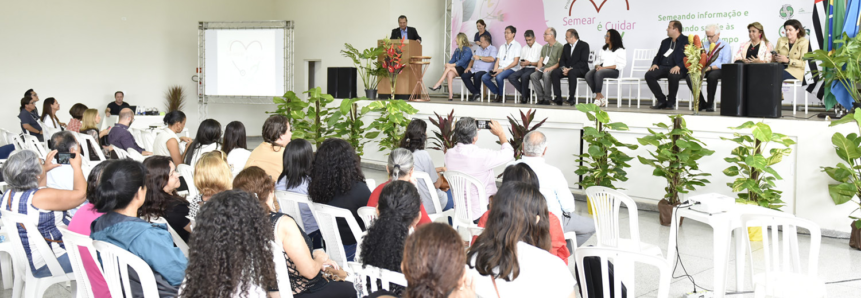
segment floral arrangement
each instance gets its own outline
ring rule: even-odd
[[[716,43],[711,43],[708,50],[703,49],[702,43],[698,35],[688,35],[688,45],[685,46],[685,55],[684,62],[689,75],[691,79],[692,89],[695,99],[693,100],[694,104],[693,110],[695,114],[698,114],[699,108],[699,95],[701,94],[702,80],[704,76],[703,70],[707,65],[711,65],[718,58],[720,50],[725,46],[716,47]]]
[[[403,70],[406,64],[402,63],[402,50],[405,40],[403,37],[399,45],[394,44],[388,39],[384,39],[384,43],[383,48],[385,49],[382,67],[387,71],[391,86],[391,98],[394,100],[397,77]]]

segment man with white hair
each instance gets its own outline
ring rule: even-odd
[[[703,48],[708,52],[711,45],[715,43],[715,49],[723,47],[719,52],[718,58],[711,64],[707,66],[702,70],[705,75],[705,79],[707,83],[708,101],[705,101],[701,93],[699,96],[699,111],[703,111],[714,112],[714,99],[721,76],[721,68],[723,64],[731,63],[732,56],[730,44],[724,40],[720,38],[720,26],[715,24],[707,25],[705,31],[707,39],[703,43]],[[689,88],[691,87],[691,81],[688,75],[686,81]]]
[[[539,131],[533,131],[525,134],[523,144],[524,154],[521,160],[508,164],[525,163],[535,172],[539,181],[540,191],[547,201],[548,211],[559,218],[564,232],[576,232],[577,247],[586,242],[595,232],[595,228],[593,220],[574,213],[575,209],[574,198],[569,188],[568,183],[560,169],[546,163],[544,156],[547,150],[546,139],[545,135]],[[573,251],[571,246],[569,250]]]

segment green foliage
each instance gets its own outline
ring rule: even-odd
[[[353,61],[354,66],[357,68],[359,75],[362,79],[365,89],[372,90],[376,89],[381,77],[387,75],[386,70],[382,68],[381,64],[378,60],[378,57],[384,53],[385,49],[381,46],[374,47],[360,51],[355,48],[349,43],[345,43],[345,50],[341,50],[342,56],[349,58]]]
[[[430,148],[431,149],[443,151],[445,153],[456,145],[456,142],[454,132],[454,109],[445,118],[434,112],[436,119],[429,117],[430,122],[438,129],[432,133],[436,136],[431,137],[432,143],[435,146]]]
[[[734,164],[722,172],[729,177],[738,177],[732,182],[727,184],[733,191],[738,193],[739,199],[756,203],[760,206],[777,210],[784,205],[780,197],[783,192],[775,189],[775,180],[782,180],[782,178],[772,167],[792,152],[789,146],[795,144],[793,140],[782,134],[772,132],[771,128],[765,123],[748,121],[740,126],[729,129],[742,130],[752,129],[752,135],[743,135],[739,133],[734,133],[733,138],[721,138],[740,145],[731,151],[731,156],[724,159],[727,163]],[[772,142],[783,145],[785,148],[776,148],[770,149],[768,155],[764,154],[765,148]]]
[[[656,126],[666,130],[666,132],[657,132],[649,128],[650,135],[637,139],[642,146],[653,146],[654,150],[650,151],[651,159],[641,156],[637,157],[642,164],[654,167],[653,175],[667,179],[666,197],[670,204],[674,205],[679,203],[679,193],[686,193],[695,190],[697,186],[705,186],[709,181],[700,177],[710,176],[710,173],[703,173],[699,171],[698,159],[712,155],[715,151],[704,148],[704,143],[693,137],[692,131],[686,128],[686,123],[681,115],[668,116],[672,120],[671,127],[664,123],[655,123]]]
[[[369,111],[380,112],[380,116],[371,123],[367,128],[372,131],[365,134],[365,138],[370,139],[374,139],[381,135],[383,135],[379,141],[379,151],[393,150],[399,147],[399,142],[403,135],[404,131],[410,120],[409,115],[417,114],[418,110],[413,107],[406,101],[389,99],[390,100],[381,100],[373,101],[367,106]]]
[[[544,119],[530,128],[530,124],[534,119],[537,110],[530,109],[525,113],[520,109],[520,122],[516,121],[512,116],[508,116],[507,118],[510,124],[509,133],[513,136],[509,139],[509,143],[514,149],[514,157],[519,160],[523,154],[523,141],[526,134],[537,129],[544,124],[547,118]]]
[[[638,149],[637,145],[622,143],[610,134],[610,130],[625,131],[629,129],[626,124],[618,122],[611,123],[607,112],[603,111],[596,104],[579,104],[575,107],[580,111],[586,113],[588,119],[595,122],[595,127],[585,127],[583,138],[588,149],[586,153],[579,155],[575,155],[582,164],[574,173],[583,176],[583,180],[578,184],[585,188],[592,186],[602,186],[616,189],[612,182],[619,181],[627,181],[627,172],[623,169],[631,167],[628,162],[633,159],[618,148],[622,147],[632,150]]]
[[[362,120],[363,116],[370,111],[369,107],[358,108],[357,102],[368,99],[364,97],[362,98],[344,99],[337,110],[327,120],[327,125],[334,128],[334,134],[340,136],[349,142],[356,151],[358,156],[363,156],[365,144],[370,141],[363,138],[367,128]]]
[[[855,82],[861,80],[861,44],[861,35],[858,35],[854,38],[850,38],[844,32],[843,37],[834,41],[837,46],[830,52],[822,49],[810,52],[804,55],[804,60],[815,60],[820,61],[821,70],[817,71],[812,71],[813,75],[823,81],[823,85],[826,89],[824,101],[827,109],[833,108],[836,103],[836,99],[830,91],[830,87],[835,80],[843,85],[849,92],[855,102],[861,103],[861,94],[855,86]]]
[[[332,117],[333,108],[325,107],[335,100],[330,94],[323,94],[321,88],[317,87],[303,93],[310,95],[307,101],[300,98],[292,91],[285,93],[283,97],[274,97],[273,102],[277,105],[277,109],[274,113],[280,114],[287,117],[293,131],[292,139],[304,138],[316,146],[318,146],[325,139],[333,136],[334,128],[328,124]]]
[[[823,171],[827,173],[830,177],[840,183],[828,185],[829,194],[836,205],[840,205],[851,201],[861,208],[861,177],[861,135],[854,133],[845,136],[841,133],[837,132],[832,136],[832,143],[838,156],[843,162],[838,163],[836,167],[823,167]],[[849,113],[839,120],[832,121],[830,126],[833,126],[854,121],[861,132],[861,109],[856,108],[854,113]],[[861,218],[855,217],[850,215],[857,227],[861,229]]]

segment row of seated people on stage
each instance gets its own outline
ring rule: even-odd
[[[88,109],[85,105],[78,103],[72,106],[70,113],[72,116],[68,123],[60,121],[57,115],[60,109],[60,103],[55,97],[47,97],[43,103],[42,113],[40,116],[37,104],[40,99],[37,92],[32,89],[28,89],[20,102],[19,113],[18,117],[21,123],[22,132],[34,136],[40,141],[44,141],[43,130],[43,126],[56,130],[68,130],[78,132],[81,130],[83,112]],[[124,94],[121,90],[114,93],[115,100],[109,103],[105,111],[105,116],[118,115],[122,109],[131,107],[128,103],[124,101]]]
[[[535,292],[534,284],[543,284],[540,292],[548,297],[575,297],[575,279],[567,264],[574,248],[583,245],[595,232],[594,220],[575,213],[574,199],[562,171],[544,157],[548,145],[544,134],[536,130],[524,136],[524,158],[514,161],[514,150],[501,124],[491,120],[489,133],[503,141],[493,148],[478,147],[479,131],[474,118],[463,117],[454,124],[458,144],[445,153],[445,167],[436,168],[427,150],[427,122],[414,118],[386,163],[389,180],[369,189],[356,152],[347,141],[337,138],[325,139],[315,151],[308,140],[292,138],[291,126],[283,115],[272,115],[263,124],[264,143],[257,147],[267,153],[253,156],[233,174],[223,148],[204,153],[194,164],[193,184],[200,193],[196,198],[180,196],[181,177],[177,170],[181,164],[168,155],[157,154],[139,162],[131,159],[105,160],[90,168],[80,154],[70,156],[67,164],[56,163],[53,156],[82,150],[70,131],[59,132],[52,136],[55,146],[44,160],[32,150],[18,150],[7,159],[1,172],[9,188],[0,199],[4,211],[26,215],[25,222],[39,227],[38,231],[47,241],[51,255],[31,249],[28,240],[20,243],[29,254],[23,260],[36,277],[52,276],[44,259],[54,257],[67,274],[78,269],[71,260],[79,260],[88,273],[89,285],[95,297],[111,297],[97,259],[69,257],[63,244],[65,230],[112,244],[140,258],[152,269],[161,297],[275,297],[283,291],[297,297],[357,297],[354,281],[327,253],[335,243],[325,243],[313,213],[302,205],[301,222],[283,213],[276,201],[276,190],[308,196],[312,203],[347,209],[366,236],[356,240],[345,220],[337,223],[346,260],[402,273],[408,282],[406,287],[394,286],[370,297],[492,297],[498,290],[520,298]],[[465,206],[453,202],[450,194],[443,191],[439,172],[457,171],[479,179],[486,197],[471,196],[469,218],[485,230],[468,246],[448,223],[432,223],[427,215]],[[289,288],[277,288],[274,254],[286,267]],[[366,227],[357,210],[366,206],[377,208],[377,221]],[[499,189],[493,169],[507,164]],[[421,170],[433,183],[417,183],[415,174]],[[138,297],[142,290],[138,280],[132,280],[131,292]],[[189,245],[187,255],[173,244],[181,240]],[[565,232],[576,232],[576,239],[565,239]],[[436,203],[427,194],[431,192],[440,194]],[[233,132],[242,135],[244,148],[245,130]]]
[[[595,103],[602,107],[608,104],[602,90],[604,78],[619,78],[627,62],[627,55],[620,32],[610,28],[604,36],[604,45],[596,53],[594,61],[590,61],[590,44],[581,40],[577,30],[572,28],[565,31],[565,45],[557,42],[557,29],[550,27],[543,31],[544,45],[538,44],[533,30],[524,31],[525,46],[514,40],[518,30],[513,26],[505,27],[505,43],[497,48],[492,45],[492,37],[485,29],[485,23],[480,19],[477,24],[479,31],[475,37],[479,48],[473,51],[465,33],[459,33],[456,38],[457,46],[441,77],[434,86],[429,88],[434,91],[439,90],[446,79],[450,87],[455,76],[459,76],[470,93],[469,100],[475,102],[481,95],[482,83],[486,86],[493,102],[502,102],[502,89],[506,79],[522,95],[520,103],[525,103],[530,97],[530,80],[539,105],[564,104],[561,81],[564,76],[568,81],[568,105],[574,105],[578,78],[583,78],[595,96]],[[721,65],[732,62],[747,63],[781,63],[784,67],[783,80],[802,80],[805,68],[803,56],[808,50],[808,41],[805,37],[805,31],[798,20],[790,19],[783,24],[787,36],[778,39],[776,47],[769,42],[760,23],[756,22],[747,25],[750,40],[743,43],[733,56],[730,43],[720,38],[720,26],[713,24],[705,27],[703,46],[707,50],[712,43],[721,49],[717,60],[704,68],[707,85],[707,100],[700,94],[700,110],[714,111],[714,99],[721,73]],[[645,80],[656,99],[652,109],[671,109],[675,108],[680,79],[686,79],[689,89],[691,85],[684,63],[684,48],[689,39],[682,33],[683,27],[680,21],[670,21],[666,30],[667,38],[661,41],[659,48],[645,76]],[[669,95],[665,95],[659,83],[659,79],[667,79]],[[453,89],[449,88],[449,102],[453,97]]]

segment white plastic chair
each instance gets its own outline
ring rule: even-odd
[[[0,275],[2,275],[3,289],[11,289],[13,286],[13,276],[20,278],[20,273],[16,273],[13,267],[13,259],[14,254],[11,242],[9,241],[0,242]],[[0,234],[7,239],[9,238],[6,234],[7,229],[4,229],[1,221],[0,223]]]
[[[597,186],[586,188],[587,197],[591,202],[593,217],[596,228],[596,234],[598,241],[597,247],[610,247],[624,249],[656,256],[662,256],[662,252],[658,246],[640,242],[638,216],[636,204],[633,199],[618,191],[609,188]],[[619,220],[619,216],[622,202],[628,210],[628,219],[630,226],[630,239],[625,239],[621,238]]]
[[[35,225],[24,215],[5,210],[0,210],[0,217],[5,227],[11,227],[7,233],[7,238],[12,247],[13,258],[13,266],[18,274],[15,275],[12,297],[42,297],[47,288],[55,284],[76,280],[74,273],[65,273],[51,248],[44,239]],[[18,224],[23,225],[32,254],[40,254],[52,275],[40,278],[35,277],[25,252],[19,232],[17,228]]]
[[[149,156],[144,156],[139,152],[132,148],[129,148],[125,151],[129,154],[128,155],[129,158],[139,162],[143,162]]]
[[[363,221],[365,225],[366,228],[369,228],[373,222],[378,218],[376,211],[377,212],[375,207],[366,206],[358,208],[357,213]]]
[[[366,178],[365,180],[366,184],[371,191],[373,191],[377,186],[377,184],[374,179],[372,179]]]
[[[149,151],[153,151],[154,145],[154,141],[157,134],[156,132],[161,130],[156,130],[149,128],[151,129],[145,129],[139,130],[141,141],[141,145],[145,150]]]
[[[825,283],[817,277],[818,261],[821,242],[821,232],[819,226],[811,221],[793,216],[743,215],[742,222],[744,227],[762,227],[762,252],[765,268],[761,273],[755,274],[754,267],[761,268],[751,265],[750,269],[754,287],[755,297],[827,297]],[[798,227],[805,229],[810,232],[810,246],[806,274],[802,268],[797,233]],[[753,255],[749,237],[745,237],[748,241],[750,261],[753,265]],[[748,229],[744,229],[746,234]]]
[[[134,139],[137,144],[143,144],[143,140],[141,136],[141,132],[142,130],[135,128],[130,127],[128,130],[132,135]]]
[[[322,204],[314,204],[312,208],[315,212],[315,215],[319,229],[326,244],[326,249],[328,256],[341,267],[346,267],[347,259],[343,246],[343,242],[340,236],[339,229],[336,220],[338,218],[343,218],[349,226],[354,237],[357,241],[357,247],[361,247],[362,237],[362,230],[349,210]]]
[[[656,50],[646,49],[635,49],[628,77],[622,77],[622,70],[620,70],[620,78],[604,78],[604,90],[609,90],[609,89],[613,83],[617,84],[617,107],[621,107],[622,96],[621,95],[621,86],[624,85],[629,86],[629,95],[628,106],[631,106],[631,87],[636,86],[637,92],[637,108],[640,108],[641,92],[641,84],[645,81],[644,76],[651,66],[651,62],[656,53]],[[609,95],[605,98],[609,99]],[[610,93],[605,91],[608,95]]]
[[[304,229],[304,220],[301,213],[300,203],[307,204],[308,208],[312,210],[312,215],[316,217],[313,207],[314,203],[310,201],[308,195],[284,191],[277,191],[275,195],[282,212],[283,213],[291,216],[298,225]]]
[[[114,145],[113,150],[116,154],[118,159],[131,159],[130,155],[129,155],[128,151],[124,150],[115,146]]]
[[[403,287],[407,287],[407,282],[404,275],[401,273],[388,270],[368,265],[363,266],[363,264],[356,262],[348,262],[345,269],[350,271],[353,278],[353,282],[358,294],[362,297],[366,296],[371,293],[381,290],[378,286],[377,280],[379,280],[383,290],[390,291],[390,284],[398,285]],[[370,291],[365,293],[370,287]]]
[[[95,240],[93,244],[100,256],[105,275],[105,279],[112,297],[132,297],[128,267],[131,267],[137,273],[141,286],[144,298],[159,298],[156,281],[153,272],[148,264],[137,256],[121,248],[107,242]]]
[[[47,157],[48,152],[47,148],[44,143],[38,141],[38,140],[35,136],[27,135],[21,135],[23,146],[22,148],[34,151],[43,159]]]
[[[424,172],[414,170],[412,175],[420,184],[424,184],[428,191],[433,202],[434,209],[430,210],[426,205],[425,208],[429,215],[432,214],[431,212],[432,210],[435,215],[442,212],[442,208],[439,203],[439,198],[435,188],[433,184],[429,174]]]
[[[600,264],[602,287],[604,297],[612,298],[622,298],[622,279],[616,276],[613,283],[614,295],[610,297],[610,283],[608,273],[608,262],[613,262],[616,272],[623,270],[634,271],[634,263],[641,263],[653,266],[657,268],[659,272],[657,298],[668,298],[672,272],[669,264],[666,259],[655,256],[621,249],[605,247],[581,247],[576,250],[576,265],[580,273],[579,277],[579,281],[582,291],[580,297],[589,297],[588,289],[586,286],[586,276],[583,264],[584,258],[589,257],[596,257],[600,258]],[[635,297],[634,286],[633,280],[626,281],[627,293],[627,297]],[[624,266],[631,266],[627,268],[621,268]]]
[[[105,157],[100,143],[91,136],[86,134],[75,133],[76,138],[82,146],[87,146],[88,147],[92,146],[100,161],[105,161],[107,157]],[[85,147],[84,154],[89,160],[89,153]]]
[[[472,214],[483,214],[487,209],[488,199],[485,190],[485,186],[475,178],[467,174],[456,171],[447,171],[442,174],[449,183],[452,193],[452,198],[454,201],[454,211],[455,215],[452,221],[454,228],[458,230],[458,226],[473,227],[477,226],[473,222]],[[473,211],[470,203],[476,200],[479,200],[479,211]]]
[[[80,248],[86,248],[92,260],[98,262],[95,248],[93,245],[93,241],[90,237],[70,231],[64,227],[59,227],[60,232],[62,233],[65,246],[72,267],[76,282],[77,293],[76,297],[95,298],[88,273],[84,266]],[[103,277],[104,274],[99,266],[95,266]]]
[[[181,237],[165,219],[160,217],[150,221],[152,223],[165,224],[169,232],[176,247],[180,249],[187,258],[189,256],[188,252],[189,248],[187,244]]]
[[[194,167],[184,164],[176,165],[176,169],[180,176],[184,178],[188,187],[188,194],[186,198],[190,203],[193,198],[197,196],[199,192],[194,184]],[[114,149],[117,150],[117,148]]]
[[[283,298],[293,298],[291,283],[289,277],[288,266],[285,257],[285,253],[281,244],[276,241],[272,241],[271,244],[272,245],[273,259],[277,279],[277,283],[280,295]]]
[[[803,86],[803,81],[793,79],[789,80],[785,80],[781,83],[784,85],[789,85],[792,89],[793,97],[792,102],[793,100],[793,115],[796,115],[797,111],[797,100],[798,96],[797,91],[798,88]],[[803,89],[804,97],[804,102],[805,114],[809,113],[808,112],[808,97],[809,93]]]

